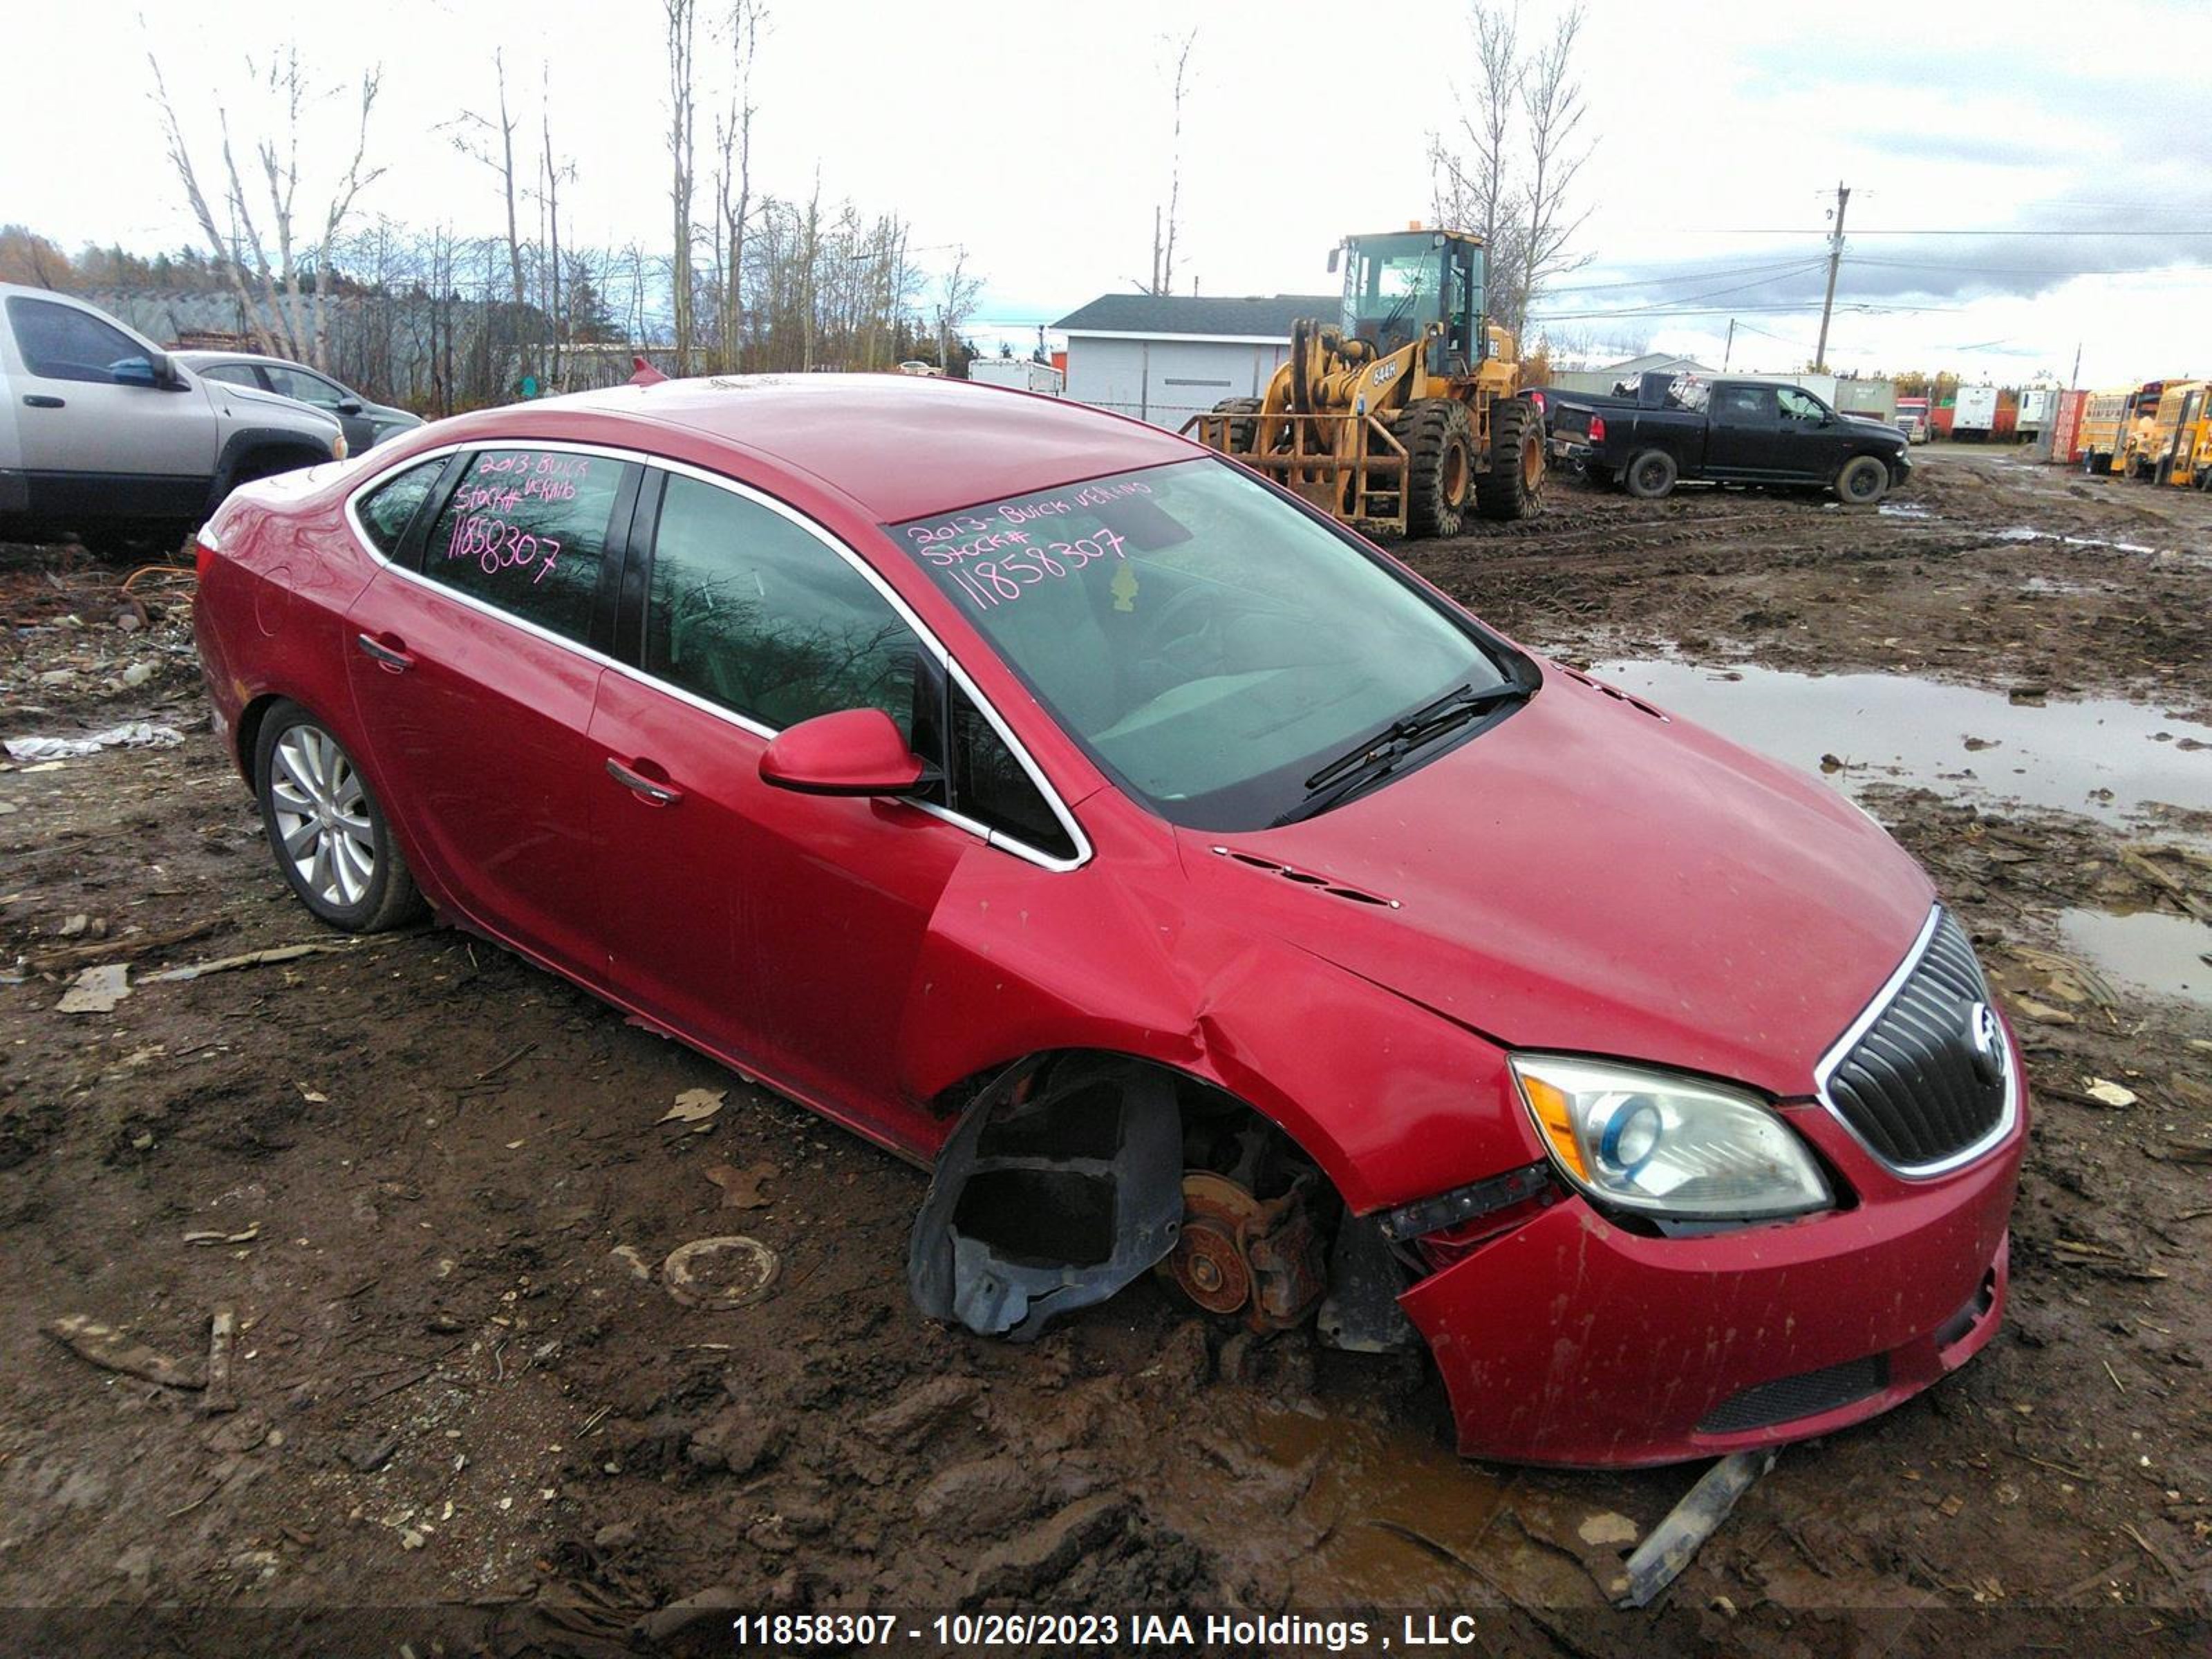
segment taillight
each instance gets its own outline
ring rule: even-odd
[[[216,550],[204,530],[195,539],[194,547],[196,579],[202,583],[205,582],[210,568],[216,556]]]
[[[1594,445],[1602,443],[1606,437],[1606,426],[1602,416],[1593,416],[1589,421],[1589,441]]]

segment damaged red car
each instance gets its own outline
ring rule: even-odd
[[[202,533],[198,637],[222,732],[255,793],[283,878],[330,926],[374,930],[431,907],[934,1172],[906,1267],[924,1313],[1018,1340],[1151,1273],[1220,1317],[1370,1351],[1426,1345],[1448,1389],[1463,1451],[1500,1460],[1620,1466],[1705,1456],[1836,1430],[1924,1389],[1988,1342],[2005,1303],[2008,1224],[2029,1109],[2014,1047],[1965,935],[1919,869],[1866,815],[1825,787],[1504,639],[1367,542],[1232,462],[1142,424],[1024,393],[888,375],[672,381],[642,384],[441,422],[350,464],[243,488]]]

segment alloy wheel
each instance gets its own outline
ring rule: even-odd
[[[285,731],[272,752],[270,789],[274,820],[283,851],[307,890],[329,904],[349,908],[361,903],[375,878],[377,853],[365,786],[349,757],[329,733],[309,723]]]

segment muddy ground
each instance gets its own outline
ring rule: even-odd
[[[348,945],[316,929],[273,873],[250,800],[207,732],[189,646],[190,580],[52,548],[0,550],[0,737],[166,720],[185,742],[0,772],[0,1600],[9,1651],[726,1653],[728,1631],[705,1608],[1479,1609],[1474,1652],[1847,1654],[1959,1650],[2202,1652],[2212,1626],[2212,1019],[2204,972],[2157,993],[2067,949],[2071,915],[2212,915],[2212,782],[2182,800],[2007,806],[2001,769],[1931,777],[1839,775],[1926,864],[1973,933],[2023,1036],[2040,1105],[2014,1233],[2011,1316],[1984,1353],[1944,1384],[1874,1424],[1786,1452],[1653,1615],[1605,1609],[1625,1538],[1655,1523],[1696,1473],[1540,1474],[1462,1463],[1446,1451],[1442,1395],[1421,1362],[1348,1356],[1206,1323],[1150,1280],[1026,1349],[933,1328],[907,1303],[902,1250],[924,1177],[478,940],[434,928]],[[1577,662],[1665,655],[1709,670],[1900,671],[2012,694],[2024,709],[2096,693],[2171,719],[2178,743],[2212,709],[2212,501],[1948,450],[1930,457],[1889,514],[1738,492],[1643,504],[1562,483],[1534,524],[1413,550],[1415,562],[1523,641]],[[768,1297],[729,1312],[684,1308],[658,1283],[657,1265],[687,1239],[748,1233],[781,1258]],[[127,961],[136,986],[110,1012],[56,1011],[82,968]],[[301,944],[317,951],[168,981],[158,971]],[[236,1323],[228,1384],[201,1387],[218,1313]],[[658,1121],[690,1090],[727,1093],[704,1123]],[[110,1346],[51,1332],[71,1316],[118,1331]],[[1802,765],[1853,746],[1808,734]]]

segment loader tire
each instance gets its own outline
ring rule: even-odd
[[[1233,419],[1227,423],[1226,436],[1228,453],[1240,456],[1254,453],[1257,423],[1255,419]],[[1212,410],[1212,414],[1255,416],[1262,407],[1262,400],[1255,398],[1232,398],[1218,401]]]
[[[1540,415],[1527,399],[1515,398],[1496,401],[1492,410],[1492,436],[1488,467],[1476,483],[1480,516],[1492,520],[1512,520],[1534,516],[1540,506],[1545,476],[1544,428]]]
[[[1392,428],[1407,453],[1405,507],[1408,538],[1454,537],[1462,532],[1474,482],[1474,433],[1466,405],[1455,399],[1433,398],[1413,404]]]

